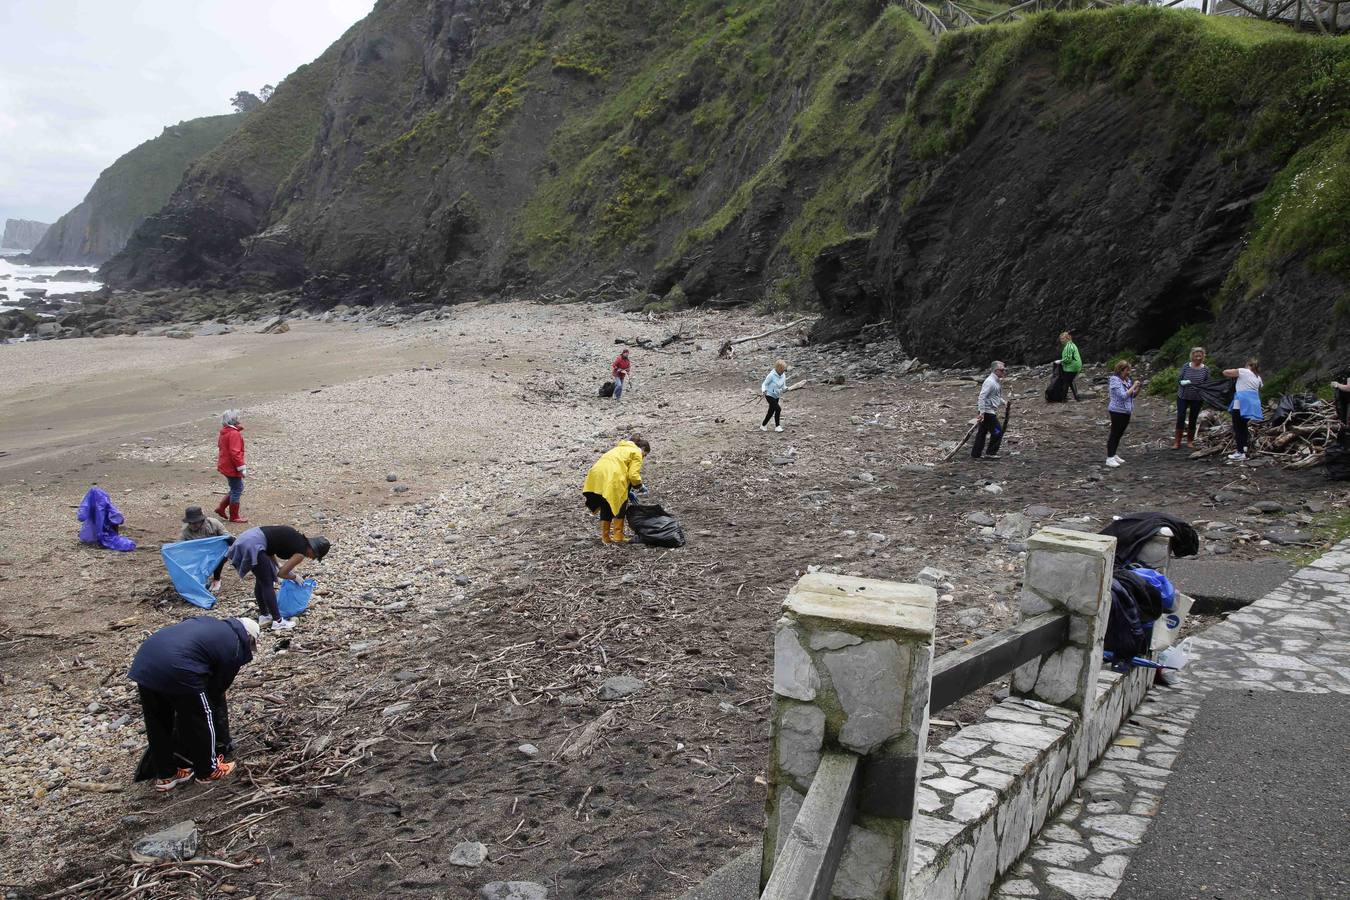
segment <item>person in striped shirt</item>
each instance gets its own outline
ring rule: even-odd
[[[1181,449],[1183,433],[1185,434],[1187,447],[1193,450],[1197,422],[1202,402],[1197,386],[1209,379],[1209,372],[1205,362],[1206,352],[1204,348],[1199,346],[1191,348],[1189,361],[1180,370],[1176,409],[1176,422],[1173,449]]]

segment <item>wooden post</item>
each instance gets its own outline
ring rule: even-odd
[[[818,774],[824,753],[848,753],[860,757],[855,822],[848,830],[833,883],[837,896],[887,900],[901,900],[909,870],[916,788],[927,738],[935,595],[931,588],[814,572],[800,579],[789,594],[775,632],[774,693],[766,825],[760,883],[767,886],[775,872],[779,856]]]

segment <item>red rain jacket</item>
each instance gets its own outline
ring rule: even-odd
[[[245,464],[244,451],[244,442],[242,436],[242,426],[227,426],[221,427],[218,437],[218,472],[227,477],[239,477],[242,473],[238,470]]]

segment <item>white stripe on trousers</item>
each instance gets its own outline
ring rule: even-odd
[[[207,696],[204,692],[199,692],[199,697],[202,703],[208,726],[210,745],[210,750],[209,757],[211,761],[211,769],[213,772],[217,769],[216,738],[212,712],[209,700]]]

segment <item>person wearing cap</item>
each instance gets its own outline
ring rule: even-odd
[[[972,450],[972,458],[977,459],[996,460],[1000,458],[998,452],[1003,435],[1002,427],[999,422],[998,413],[1003,403],[1001,381],[1006,373],[1006,365],[1001,361],[995,361],[990,375],[984,380],[977,400],[978,423]]]
[[[186,541],[222,536],[232,543],[234,539],[219,520],[205,515],[200,507],[193,506],[186,509],[179,540]],[[213,592],[220,588],[220,578],[226,558],[222,557],[212,573],[208,589]]]
[[[641,472],[643,460],[650,452],[650,443],[635,433],[630,439],[621,440],[601,457],[589,470],[583,486],[584,503],[591,514],[600,516],[601,523],[600,532],[602,544],[627,542],[624,533],[624,520],[630,489],[645,493]]]
[[[612,365],[611,373],[614,385],[613,399],[620,400],[631,365],[629,349],[625,348],[621,352]]]
[[[229,551],[227,558],[242,579],[251,573],[255,580],[255,596],[260,612],[259,621],[263,624],[271,623],[272,630],[277,631],[294,628],[295,620],[282,618],[278,608],[276,594],[276,581],[289,579],[299,584],[302,580],[295,570],[307,559],[322,560],[331,547],[329,541],[321,536],[310,538],[291,526],[262,526],[246,530],[236,538]]]
[[[180,531],[180,540],[185,541],[221,536],[229,536],[229,533],[218,519],[205,515],[201,507],[191,506],[186,509],[182,527]]]
[[[140,644],[127,675],[137,684],[149,747],[149,758],[157,791],[166,792],[195,778],[199,783],[210,784],[231,774],[236,766],[217,751],[221,742],[217,720],[226,708],[224,697],[240,669],[254,658],[260,626],[253,619],[198,616],[161,628]],[[190,762],[190,767],[180,766],[180,760]]]

